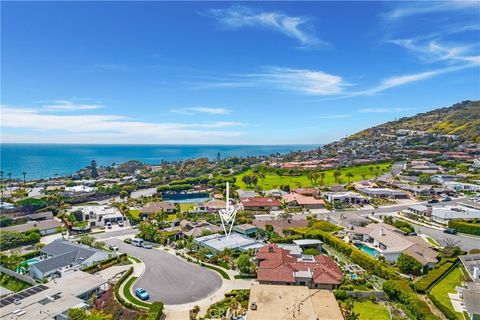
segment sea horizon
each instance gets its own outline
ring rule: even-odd
[[[11,172],[14,179],[23,179],[22,172],[26,172],[26,180],[47,179],[56,176],[70,176],[80,169],[89,165],[92,160],[103,166],[134,160],[147,164],[158,164],[164,161],[174,161],[201,158],[215,159],[220,152],[221,158],[255,156],[263,156],[277,153],[284,154],[293,151],[307,151],[323,145],[321,144],[285,144],[279,145],[231,144],[76,144],[54,143],[9,143],[0,143],[1,156],[1,169],[5,176]]]

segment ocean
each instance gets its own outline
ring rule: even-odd
[[[266,155],[278,153],[285,154],[291,151],[308,150],[318,147],[318,145],[94,145],[64,144],[0,144],[0,165],[5,177],[8,173],[12,173],[12,178],[23,178],[22,172],[26,172],[26,180],[53,177],[56,173],[60,176],[70,175],[90,164],[91,160],[95,160],[98,165],[109,165],[113,163],[120,163],[132,160],[138,160],[147,164],[159,164],[162,160],[171,161],[205,157],[212,159],[216,158],[219,151],[222,158],[236,156],[240,157]]]

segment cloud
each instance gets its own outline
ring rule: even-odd
[[[396,20],[412,16],[418,15],[435,13],[442,12],[450,12],[455,10],[476,9],[480,9],[480,3],[477,1],[471,0],[473,1],[444,1],[442,2],[432,1],[405,2],[401,2],[401,6],[395,8],[384,15],[387,20]]]
[[[308,31],[303,27],[308,27],[308,23],[309,19],[305,17],[291,16],[278,12],[262,12],[240,5],[234,5],[226,9],[212,9],[208,11],[208,16],[212,17],[228,28],[237,29],[247,27],[263,27],[283,34],[300,42],[304,48],[312,47],[327,46],[326,42],[319,39]]]
[[[93,141],[107,143],[136,143],[140,141],[147,143],[160,143],[164,142],[173,143],[203,143],[228,137],[237,137],[245,134],[245,132],[230,129],[245,125],[238,122],[228,121],[205,123],[176,123],[139,121],[120,115],[85,115],[57,114],[45,113],[40,110],[7,106],[3,105],[1,109],[2,119],[2,129],[22,129],[22,133],[17,136],[34,132],[41,132],[40,136],[48,137],[52,135],[64,142],[70,137],[76,141],[83,140],[86,144]],[[11,138],[13,133],[4,132]]]
[[[193,115],[201,113],[215,115],[225,115],[231,113],[231,110],[223,108],[203,107],[190,107],[192,108],[172,109],[171,112],[172,112],[185,115]]]
[[[52,103],[54,104],[44,105],[42,108],[46,111],[68,111],[87,110],[91,110],[98,109],[103,107],[103,105],[97,104],[82,104],[69,101],[65,100],[59,100]]]
[[[387,113],[402,112],[407,111],[412,109],[410,108],[365,108],[358,111],[361,113]]]

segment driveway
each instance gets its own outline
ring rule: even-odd
[[[210,295],[219,289],[222,284],[222,279],[216,272],[182,260],[173,255],[158,249],[145,249],[126,244],[122,241],[117,239],[105,240],[108,245],[115,244],[119,247],[119,252],[124,252],[130,255],[137,257],[143,261],[146,268],[144,273],[134,285],[134,289],[141,287],[147,290],[151,297],[150,301],[154,301],[159,300],[168,305],[172,305],[188,303],[197,301]]]

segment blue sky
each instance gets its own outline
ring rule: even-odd
[[[312,144],[327,143],[376,124],[470,99],[480,99],[480,2],[423,2],[175,2],[2,2],[1,110],[2,142],[75,143],[206,144]]]

